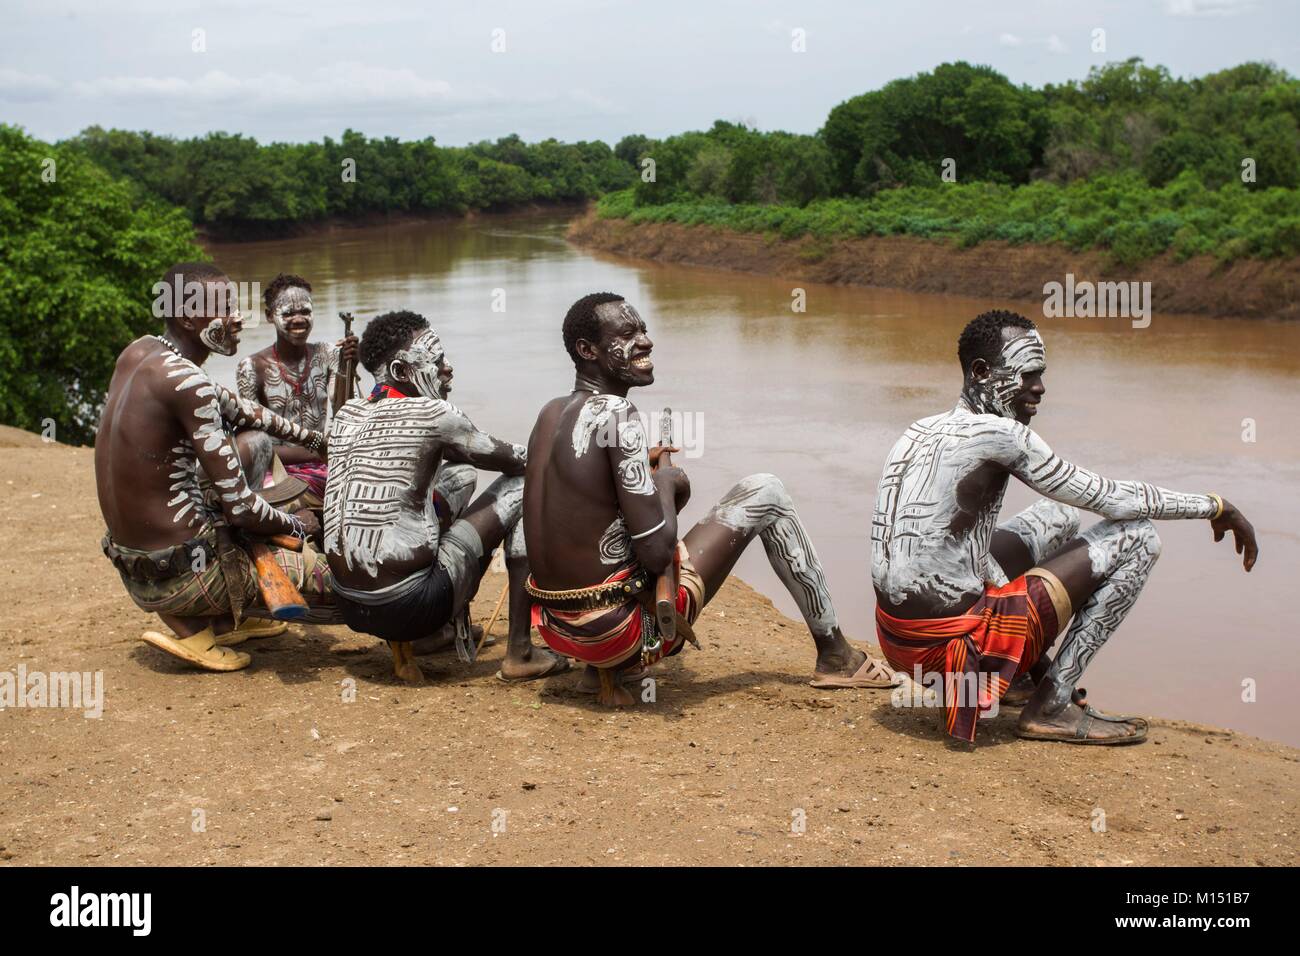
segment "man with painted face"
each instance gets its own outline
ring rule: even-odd
[[[1230,531],[1248,572],[1259,554],[1253,528],[1237,508],[1217,495],[1172,492],[1144,482],[1107,479],[1059,458],[1029,425],[1044,394],[1045,350],[1033,322],[1012,312],[992,311],[976,317],[961,334],[958,349],[964,384],[955,409],[913,423],[891,450],[879,486],[873,521],[872,566],[880,643],[892,665],[911,676],[918,667],[927,684],[942,680],[945,730],[956,738],[973,742],[978,714],[989,711],[1017,678],[1032,688],[1017,725],[1021,738],[1087,744],[1127,744],[1144,740],[1148,729],[1145,720],[1105,714],[1088,704],[1077,684],[1091,660],[1135,603],[1161,550],[1153,519],[1209,519],[1216,542]],[[1001,525],[996,524],[1008,481],[1012,476],[1046,497]],[[1105,519],[1079,534],[1079,509],[1095,512]],[[1073,615],[1054,660],[1045,654]]]
[[[145,632],[144,640],[191,664],[210,670],[230,672],[249,665],[249,655],[229,648],[245,639],[282,633],[284,624],[240,620],[245,609],[257,615],[260,597],[250,560],[234,540],[231,532],[304,535],[300,520],[271,506],[257,494],[271,459],[272,439],[304,446],[324,457],[325,437],[289,421],[213,382],[201,367],[209,354],[234,355],[242,326],[232,284],[221,270],[208,263],[177,263],[161,280],[165,330],[133,341],[118,357],[94,446],[98,498],[108,530],[102,545],[138,607],[157,614],[174,633]],[[274,548],[276,559],[309,603],[327,615],[333,601],[325,559],[307,547],[300,553]]]
[[[451,374],[439,339],[423,316],[404,310],[379,316],[368,324],[359,347],[361,362],[376,375],[377,387],[368,399],[350,399],[336,414],[331,429],[332,468],[325,499],[324,539],[339,608],[348,626],[389,642],[397,677],[412,683],[422,683],[423,675],[413,657],[412,642],[436,633],[470,604],[497,546],[505,542],[510,611],[507,652],[498,676],[509,682],[545,677],[568,669],[567,661],[530,642],[527,598],[522,589],[529,570],[519,521],[526,450],[482,432],[444,396]],[[444,529],[431,491],[437,472],[444,461],[502,473]],[[467,631],[457,636],[461,658],[472,660],[475,649]]]
[[[260,404],[311,431],[327,431],[328,405],[341,361],[356,359],[357,338],[350,335],[334,343],[309,341],[314,324],[311,285],[300,276],[281,273],[267,287],[263,296],[266,317],[276,329],[276,343],[243,359],[236,368],[237,391],[242,399]],[[320,508],[323,498],[328,466],[310,449],[279,442],[275,449],[287,472],[303,480],[309,488],[301,503],[310,508]]]
[[[573,390],[543,406],[530,439],[523,508],[531,576],[528,586],[539,631],[552,648],[588,664],[584,683],[607,706],[627,705],[634,700],[622,684],[639,677],[644,667],[679,651],[701,609],[718,591],[746,547],[759,538],[776,573],[797,603],[817,647],[813,687],[891,687],[893,675],[879,662],[849,644],[840,631],[821,565],[785,487],[773,474],[754,474],[734,486],[700,523],[679,540],[677,515],[689,497],[689,482],[682,468],[658,465],[663,448],[651,448],[628,391],[654,383],[653,347],[644,322],[631,304],[613,293],[594,293],[576,301],[564,319],[563,340],[577,370]],[[650,609],[657,575],[675,569],[678,581],[676,634],[665,640]]]

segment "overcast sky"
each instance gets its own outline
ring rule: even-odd
[[[1198,75],[1249,60],[1269,60],[1300,74],[1300,2],[1296,0],[893,0],[641,0],[456,0],[289,0],[108,0],[3,0],[0,9],[0,121],[19,124],[41,139],[64,138],[91,124],[188,136],[215,130],[249,133],[264,141],[318,139],[350,127],[374,136],[425,137],[451,146],[517,132],[525,138],[602,139],[612,143],[631,131],[657,136],[709,126],[716,118],[747,121],[764,129],[815,132],[833,105],[889,81],[956,59],[991,65],[1019,84],[1082,78],[1091,66],[1136,55],[1183,75]],[[1105,53],[1092,52],[1096,29],[1105,30]],[[807,52],[793,52],[799,30]]]

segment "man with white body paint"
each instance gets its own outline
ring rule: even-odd
[[[350,335],[334,343],[309,341],[314,325],[311,285],[298,275],[280,274],[267,287],[263,296],[266,316],[276,330],[276,343],[243,359],[237,366],[236,380],[239,397],[261,405],[310,431],[326,432],[330,398],[341,361],[356,358],[357,338]],[[301,478],[309,487],[300,500],[304,507],[320,509],[328,473],[326,463],[310,449],[281,442],[274,449],[289,474]]]
[[[1142,482],[1109,480],[1059,458],[1028,425],[1044,394],[1045,349],[1033,322],[1017,314],[997,310],[976,317],[963,331],[957,348],[965,382],[954,409],[913,423],[891,450],[879,487],[872,528],[872,571],[877,599],[877,633],[890,664],[906,673],[943,673],[945,725],[949,735],[973,742],[977,714],[992,709],[992,694],[978,691],[978,678],[992,676],[999,697],[1019,678],[1031,691],[1019,720],[1018,733],[1024,738],[1090,744],[1124,744],[1145,740],[1147,726],[1144,720],[1103,714],[1087,703],[1077,683],[1097,651],[1123,620],[1143,588],[1161,549],[1152,519],[1209,519],[1217,542],[1230,530],[1248,572],[1259,554],[1253,528],[1237,508],[1217,495],[1177,493]],[[1013,476],[1046,497],[1000,526],[997,522],[1008,480]],[[1079,508],[1105,518],[1079,535]],[[1054,661],[1045,653],[1073,615]]]
[[[623,684],[638,678],[650,664],[680,651],[700,610],[716,594],[746,547],[759,538],[778,576],[794,598],[818,649],[812,686],[888,688],[894,677],[882,664],[849,644],[841,633],[821,565],[786,489],[774,475],[760,474],[743,479],[679,542],[677,515],[689,497],[689,482],[681,468],[658,466],[663,447],[650,448],[628,390],[654,383],[653,346],[643,321],[631,304],[613,293],[595,293],[578,300],[566,314],[563,341],[577,369],[574,389],[543,406],[530,439],[524,510],[535,624],[550,647],[587,664],[583,687],[611,707],[634,702]],[[675,568],[678,576],[676,633],[670,641],[660,634],[650,608],[656,576]]]
[[[302,521],[269,505],[257,492],[271,457],[271,438],[307,447],[324,457],[325,436],[286,420],[214,383],[201,368],[209,354],[234,355],[242,324],[226,274],[208,262],[173,265],[162,282],[208,292],[167,315],[164,334],[145,336],[129,344],[118,358],[94,444],[98,498],[108,531],[102,545],[138,607],[157,614],[175,634],[146,631],[142,639],[191,664],[210,670],[229,671],[246,667],[252,659],[230,647],[247,639],[283,633],[285,624],[250,620],[239,623],[244,610],[265,616],[249,559],[231,533],[304,535]],[[328,619],[334,602],[324,557],[305,547],[302,553],[272,548],[277,561],[322,620]]]
[[[417,684],[424,679],[412,653],[412,642],[433,635],[465,609],[476,592],[496,547],[505,542],[510,606],[508,648],[498,676],[509,682],[549,676],[567,670],[567,661],[532,645],[529,635],[528,602],[522,587],[529,571],[519,521],[526,450],[482,432],[443,396],[451,374],[439,339],[422,316],[406,311],[382,315],[369,323],[359,345],[361,362],[376,374],[377,386],[369,399],[351,399],[336,414],[331,429],[331,472],[325,499],[324,540],[338,606],[348,626],[389,642],[398,678]],[[431,491],[437,472],[444,461],[502,473],[444,529]],[[463,658],[472,659],[473,645],[466,632],[457,643]]]

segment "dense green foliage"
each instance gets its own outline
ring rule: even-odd
[[[150,310],[151,288],[172,262],[204,258],[194,239],[194,229],[181,210],[153,200],[141,201],[132,185],[114,179],[68,145],[51,146],[32,139],[17,128],[0,124],[0,293],[0,422],[39,432],[46,420],[53,420],[57,440],[75,443],[90,440],[118,353],[131,339],[159,328]]]
[[[1105,247],[1119,263],[1132,264],[1171,249],[1179,257],[1208,253],[1223,259],[1300,255],[1300,190],[1278,188],[1252,189],[1237,183],[1212,191],[1189,170],[1164,187],[1151,188],[1135,173],[1100,176],[1062,186],[1042,181],[1017,188],[995,183],[952,184],[883,190],[870,198],[819,199],[805,206],[734,204],[714,199],[638,206],[634,189],[608,194],[598,205],[599,215],[641,222],[673,222],[711,225],[742,231],[775,233],[787,239],[805,235],[827,238],[901,234],[954,240],[965,246],[994,238],[1014,243],[1061,241],[1077,249]]]
[[[853,98],[832,109],[820,134],[832,155],[837,193],[863,196],[890,185],[932,185],[940,181],[941,162],[952,158],[960,181],[1027,182],[1032,169],[1040,164],[1048,131],[1044,93],[1016,86],[990,68],[958,63],[941,65],[932,72],[890,82],[880,89]]]
[[[1116,260],[1129,264],[1170,249],[1181,256],[1210,252],[1224,259],[1297,255],[1300,164],[1300,82],[1272,65],[1250,63],[1197,79],[1179,79],[1135,59],[1094,69],[1085,80],[1037,89],[1016,86],[991,69],[957,62],[889,84],[834,107],[817,136],[759,132],[722,121],[706,132],[687,132],[658,142],[632,137],[615,147],[616,156],[637,164],[654,159],[654,181],[641,181],[602,200],[600,214],[649,221],[708,223],[742,230],[825,237],[900,234],[956,239],[964,245],[995,237],[1013,242],[1065,242],[1075,248],[1106,247]]]
[[[633,169],[602,142],[566,144],[551,140],[526,145],[517,135],[456,149],[437,146],[432,138],[406,142],[393,138],[373,139],[349,130],[337,141],[327,138],[321,143],[259,145],[253,138],[222,133],[182,140],[151,134],[90,127],[67,143],[113,174],[133,180],[147,193],[181,206],[195,223],[221,234],[243,235],[280,229],[289,224],[335,216],[349,218],[392,212],[461,212],[535,202],[584,200],[630,184]]]

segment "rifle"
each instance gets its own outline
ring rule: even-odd
[[[676,636],[676,601],[678,590],[677,563],[675,552],[666,570],[658,576],[655,586],[655,614],[659,633],[664,641],[671,642]],[[672,425],[671,410],[665,407],[660,416],[659,444],[665,448],[672,446]],[[665,451],[660,453],[658,460],[658,467],[671,466],[670,454]]]
[[[264,604],[274,620],[296,620],[308,614],[308,604],[272,555],[269,545],[298,552],[303,549],[303,541],[295,536],[280,534],[258,539],[245,536],[245,545],[255,567],[257,582]]]
[[[355,395],[355,389],[359,382],[355,359],[349,359],[340,361],[340,367],[335,379],[333,393],[331,397],[331,409],[335,414],[341,406]],[[352,334],[351,329],[353,318],[351,312],[340,312],[339,316],[343,321],[345,338]]]

